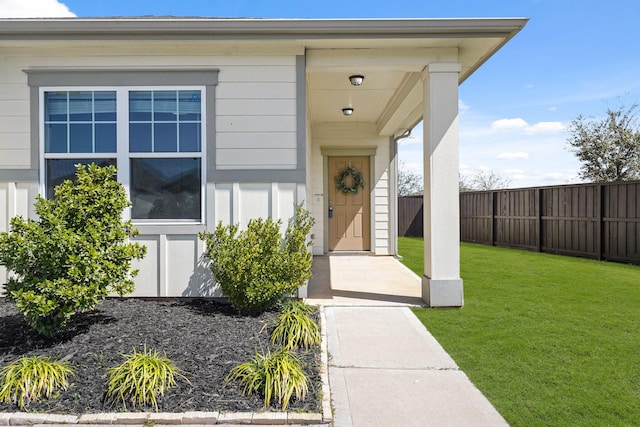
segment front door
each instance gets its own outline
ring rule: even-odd
[[[370,167],[369,156],[341,156],[328,158],[329,216],[328,220],[329,240],[329,251],[369,251],[371,247],[370,236]],[[363,188],[354,184],[354,174],[361,176],[364,182]],[[350,166],[352,173],[345,173]],[[340,181],[342,188],[338,188],[338,181]]]

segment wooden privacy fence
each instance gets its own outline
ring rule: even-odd
[[[522,248],[530,250],[630,263],[640,264],[640,181],[586,184],[475,192],[460,193],[460,232],[462,241],[501,246]],[[398,235],[423,237],[422,209],[422,196],[398,198]]]
[[[398,197],[398,235],[408,237],[423,237],[423,196]]]
[[[460,193],[460,229],[462,241],[528,249],[537,251],[631,263],[640,264],[640,181],[594,184],[582,184],[561,186]]]

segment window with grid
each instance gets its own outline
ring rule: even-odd
[[[162,89],[116,88],[112,90],[43,90],[44,120],[44,150],[45,188],[47,197],[54,197],[53,190],[56,185],[74,176],[76,163],[96,163],[100,165],[114,165],[118,167],[118,177],[129,193],[133,205],[130,212],[131,218],[139,222],[176,221],[201,221],[203,214],[203,115],[202,95],[205,88],[190,88]]]

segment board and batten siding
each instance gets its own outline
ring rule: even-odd
[[[33,203],[38,190],[37,183],[17,182],[11,182],[0,182],[0,231],[7,232],[10,228],[10,219],[16,216],[20,216],[27,218],[33,215]],[[0,265],[0,294],[2,293],[3,285],[8,279],[6,269]]]
[[[42,175],[38,173],[39,154],[31,152],[30,119],[30,90],[24,70],[43,67],[80,69],[84,68],[117,69],[145,68],[172,69],[203,67],[219,69],[215,97],[215,117],[209,112],[206,125],[215,127],[215,149],[206,156],[215,156],[215,168],[220,171],[265,170],[293,170],[305,165],[297,165],[296,55],[302,53],[292,50],[258,47],[242,49],[216,43],[138,42],[75,41],[71,42],[24,42],[25,46],[3,47],[0,53],[0,178],[0,230],[7,231],[10,218],[18,214],[33,216],[32,205],[40,184],[35,177]],[[134,296],[221,296],[203,257],[204,243],[197,238],[198,231],[213,230],[218,222],[247,224],[250,218],[270,216],[285,221],[293,215],[294,204],[306,200],[305,183],[283,182],[258,182],[254,179],[237,178],[231,182],[208,182],[206,188],[206,225],[174,225],[140,226],[142,233],[135,239],[147,246],[147,257],[133,264],[139,269]],[[17,181],[8,178],[12,171],[30,171],[34,181]],[[6,271],[0,269],[0,283],[6,282]]]
[[[314,255],[322,255],[326,250],[326,234],[327,208],[324,194],[327,185],[334,185],[332,177],[325,178],[323,149],[348,149],[351,154],[354,150],[375,148],[376,152],[371,165],[371,173],[373,178],[372,187],[367,186],[371,191],[371,244],[372,252],[377,255],[393,255],[389,225],[390,211],[390,191],[389,168],[390,162],[389,137],[378,135],[375,123],[326,123],[313,126],[312,131],[311,175],[311,187],[312,200],[310,208],[316,222],[312,232],[315,236],[313,248]]]

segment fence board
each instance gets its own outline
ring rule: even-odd
[[[409,197],[402,197],[398,198],[398,236],[417,237],[422,237],[424,233],[423,230],[423,196],[411,196]]]

